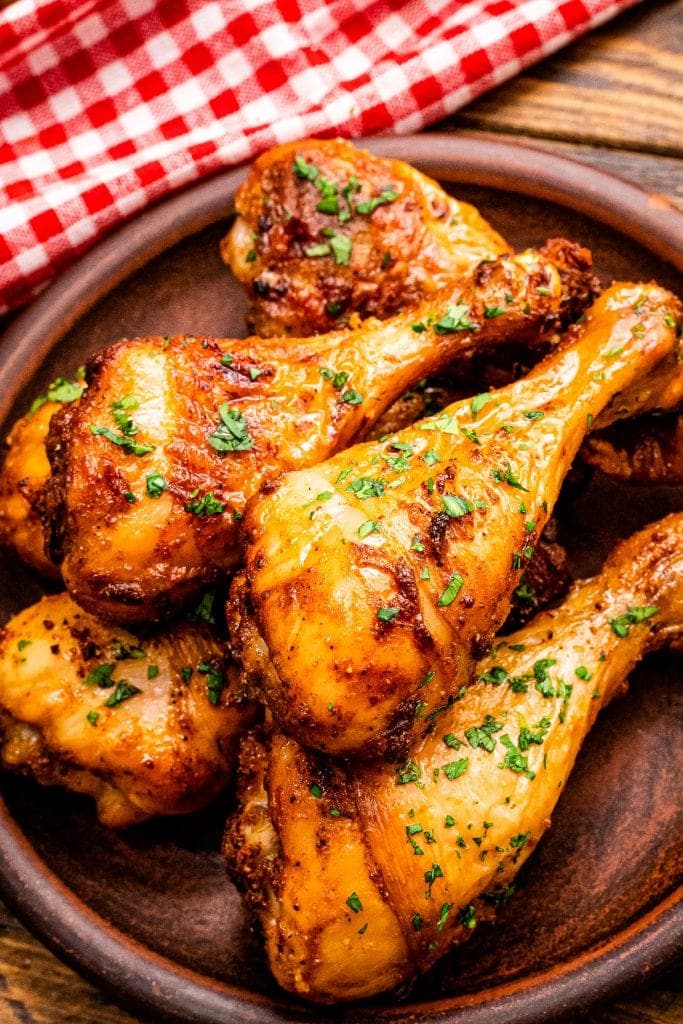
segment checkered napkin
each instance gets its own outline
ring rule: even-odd
[[[411,133],[442,117],[635,2],[629,0],[349,0],[45,0],[19,0],[0,10],[0,313],[24,303],[58,271],[115,225],[164,195],[217,170],[247,160],[272,144],[310,135],[360,136],[382,132]]]

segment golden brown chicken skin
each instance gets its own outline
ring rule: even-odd
[[[50,467],[45,448],[45,444],[52,416],[66,403],[76,401],[81,395],[84,385],[82,380],[71,381],[59,378],[50,384],[46,395],[37,398],[26,415],[15,422],[7,439],[8,450],[0,472],[0,546],[12,550],[25,562],[41,574],[53,578],[59,575],[58,569],[45,552],[44,534],[39,512],[39,505],[44,487],[50,475]]]
[[[99,820],[110,827],[123,828],[152,816],[188,813],[204,806],[230,782],[238,737],[258,718],[258,708],[241,698],[234,669],[225,659],[224,644],[203,624],[180,623],[142,640],[125,630],[108,627],[77,607],[66,594],[49,596],[14,617],[0,632],[0,737],[2,764],[7,768],[33,776],[43,784],[63,786],[95,798]]]
[[[341,139],[325,141],[310,139],[275,147],[256,160],[234,200],[238,217],[222,245],[223,256],[237,278],[247,286],[250,298],[248,321],[253,332],[263,337],[318,334],[348,321],[350,316],[386,318],[431,296],[470,272],[479,262],[511,251],[511,247],[472,207],[449,196],[434,181],[401,161],[379,158]]]
[[[302,340],[154,338],[120,342],[93,359],[87,367],[88,390],[81,401],[53,418],[48,444],[53,476],[46,491],[44,514],[50,529],[50,554],[60,564],[67,589],[80,605],[103,618],[131,623],[157,621],[181,606],[195,589],[230,570],[239,560],[238,526],[247,498],[281,471],[317,463],[367,431],[390,403],[424,374],[471,350],[497,346],[517,337],[538,338],[584,302],[592,277],[582,249],[557,241],[546,252],[530,251],[483,265],[468,282],[438,301],[387,321],[368,320],[361,328]]]
[[[619,284],[600,297],[564,345],[520,381],[459,403],[382,441],[355,446],[314,467],[284,475],[249,504],[244,521],[246,586],[235,587],[230,613],[234,646],[251,685],[259,686],[282,731],[328,754],[374,757],[406,741],[428,680],[431,705],[444,703],[470,681],[473,662],[486,651],[508,614],[511,592],[518,586],[567,472],[589,426],[630,406],[625,396],[676,349],[677,299],[658,286]]]
[[[546,830],[582,742],[600,710],[622,689],[628,674],[644,653],[683,636],[683,514],[661,520],[620,545],[597,577],[576,585],[559,609],[541,614],[477,665],[477,682],[439,712],[419,711],[427,730],[403,764],[342,767],[315,755],[280,734],[265,742],[254,734],[243,744],[238,777],[239,808],[228,824],[223,847],[229,872],[261,920],[270,967],[281,987],[323,1004],[364,998],[395,987],[425,970],[474,929],[509,892],[510,883]]]

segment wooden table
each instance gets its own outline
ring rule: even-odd
[[[436,127],[476,134],[482,131],[543,146],[629,178],[649,190],[665,195],[683,208],[683,0],[647,1],[571,47],[486,96]],[[68,968],[62,965],[0,905],[0,1024],[148,1024],[124,1012]],[[683,993],[673,973],[639,992],[627,994],[585,1018],[593,1024],[681,1024],[683,1020]]]

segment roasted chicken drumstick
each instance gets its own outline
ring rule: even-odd
[[[77,607],[65,593],[47,597],[15,616],[4,628],[0,640],[0,746],[3,766],[30,775],[45,784],[60,785],[95,798],[99,820],[111,827],[125,827],[152,816],[185,813],[207,805],[228,783],[233,769],[237,740],[259,715],[258,707],[242,699],[238,690],[235,668],[226,661],[223,643],[202,623],[182,623],[142,640],[125,630],[108,627]]]
[[[280,145],[257,158],[235,198],[237,218],[221,249],[235,276],[247,286],[250,295],[249,328],[262,337],[318,334],[348,322],[349,316],[385,318],[415,305],[472,271],[479,262],[511,251],[511,247],[490,227],[473,207],[449,196],[432,180],[401,161],[378,158],[344,140],[311,140]]]
[[[231,605],[232,635],[250,690],[260,690],[284,733],[329,754],[374,757],[401,746],[416,727],[415,709],[427,699],[429,714],[449,700],[471,679],[473,662],[487,650],[509,611],[510,599],[560,491],[561,483],[588,428],[604,409],[611,419],[638,399],[635,383],[671,357],[677,346],[678,300],[658,286],[620,284],[603,293],[565,344],[520,381],[459,403],[380,442],[357,445],[313,468],[283,475],[248,505],[244,523],[246,577],[236,580]]]
[[[509,884],[544,833],[583,740],[601,708],[623,687],[626,677],[643,654],[683,635],[683,515],[678,513],[652,525],[619,546],[598,576],[575,586],[561,608],[541,614],[477,665],[477,682],[446,707],[434,708],[426,685],[421,715],[429,728],[404,764],[342,768],[279,734],[267,742],[254,735],[243,744],[238,784],[240,807],[228,824],[223,848],[229,870],[261,919],[270,967],[281,986],[315,1001],[332,1002],[363,998],[393,988],[427,968],[470,934],[480,918],[507,894]]]
[[[82,399],[53,417],[47,445],[53,473],[45,493],[44,514],[50,525],[50,554],[60,564],[67,589],[81,606],[103,618],[130,623],[157,621],[181,606],[195,589],[231,569],[241,558],[237,541],[238,523],[248,497],[280,471],[315,464],[363,435],[397,396],[424,374],[475,348],[481,350],[518,338],[537,339],[584,305],[593,280],[584,250],[556,240],[544,251],[530,251],[482,265],[465,285],[460,285],[444,298],[382,323],[373,319],[354,332],[339,331],[308,340],[154,338],[120,342],[94,357],[87,366],[88,387]]]

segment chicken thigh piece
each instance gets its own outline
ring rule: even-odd
[[[177,623],[164,632],[141,639],[124,630],[108,627],[77,607],[66,594],[50,595],[14,617],[0,632],[0,744],[2,763],[7,768],[35,777],[40,783],[63,786],[96,799],[98,817],[106,825],[120,829],[155,815],[181,814],[202,808],[228,784],[233,768],[237,740],[258,717],[259,708],[243,699],[238,689],[236,669],[225,660],[224,645],[204,624]]]
[[[215,580],[239,562],[238,526],[247,498],[281,471],[314,464],[363,435],[393,400],[426,373],[475,348],[483,350],[518,338],[536,339],[584,306],[592,284],[589,257],[575,245],[556,241],[545,251],[530,251],[482,265],[468,281],[439,300],[387,321],[370,320],[353,332],[340,331],[306,340],[155,338],[122,341],[96,356],[87,366],[88,388],[81,401],[53,418],[47,444],[53,475],[45,491],[44,515],[50,534],[48,551],[61,568],[67,589],[81,606],[105,619],[130,623],[157,621],[178,609],[198,587]]]
[[[497,652],[477,664],[477,681],[451,705],[419,713],[430,727],[404,763],[343,767],[312,753],[280,734],[267,741],[253,734],[243,743],[238,774],[239,809],[228,822],[223,849],[229,872],[262,922],[270,967],[281,987],[323,1004],[364,998],[393,988],[427,968],[459,942],[510,893],[509,885],[546,830],[583,740],[599,712],[623,686],[628,674],[644,653],[683,636],[683,513],[656,523],[619,545],[597,577],[576,585],[560,608],[545,613],[495,647]],[[432,706],[429,683],[422,692],[425,707]]]
[[[54,579],[60,574],[58,568],[45,553],[44,534],[38,508],[43,489],[50,475],[50,467],[45,447],[46,439],[52,417],[65,404],[79,399],[85,386],[82,380],[71,381],[64,378],[59,378],[51,383],[46,394],[35,399],[28,413],[15,422],[7,439],[8,450],[0,472],[0,546],[12,550],[25,562],[41,574]]]
[[[511,593],[518,584],[558,495],[564,477],[588,429],[604,409],[611,418],[637,399],[637,381],[668,360],[677,347],[678,299],[656,285],[619,284],[604,292],[563,345],[520,381],[447,407],[444,411],[382,440],[355,446],[314,467],[281,476],[248,505],[244,521],[246,579],[235,584],[229,609],[234,647],[251,692],[260,690],[283,732],[316,749],[339,756],[377,757],[406,743],[416,727],[415,709],[427,699],[429,713],[451,699],[470,681],[474,661],[485,653],[509,612]]]
[[[385,318],[421,302],[471,272],[479,262],[510,252],[512,247],[485,222],[476,209],[449,196],[435,182],[402,161],[379,158],[341,139],[323,141],[313,139],[279,145],[257,158],[235,198],[237,219],[221,246],[223,257],[239,280],[247,286],[250,298],[248,320],[251,330],[263,337],[318,334],[347,323],[350,315]]]

